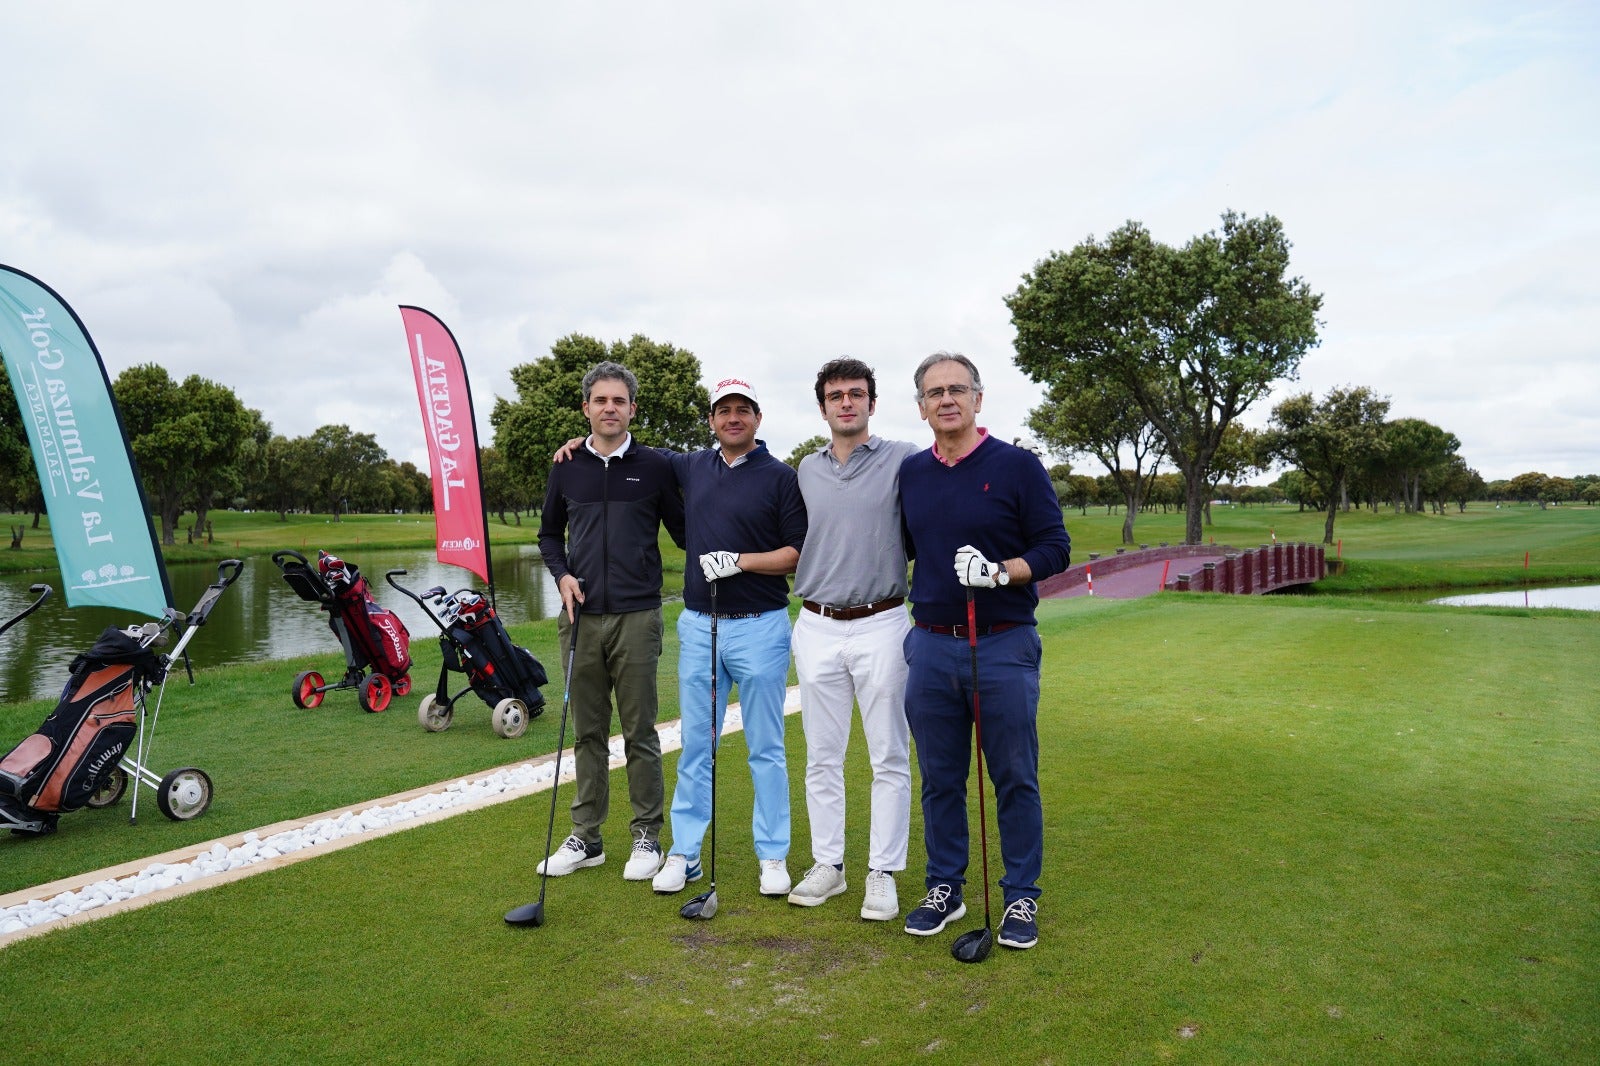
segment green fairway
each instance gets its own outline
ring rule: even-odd
[[[952,934],[924,940],[858,918],[868,770],[859,733],[851,751],[850,892],[815,911],[757,897],[749,828],[750,785],[737,738],[724,750],[718,918],[693,925],[675,916],[681,901],[620,880],[627,809],[618,774],[606,866],[552,882],[544,929],[507,930],[499,914],[535,897],[548,795],[468,814],[159,905],[5,947],[0,989],[10,1003],[64,1001],[87,958],[120,994],[95,1012],[47,1011],[14,1036],[6,1061],[41,1062],[116,1030],[112,1061],[500,1061],[561,1052],[599,1061],[994,1061],[1080,1062],[1192,1057],[1205,1061],[1590,1061],[1599,1050],[1600,848],[1593,770],[1600,758],[1600,713],[1590,695],[1600,619],[1575,612],[1432,608],[1337,596],[1338,590],[1600,579],[1600,508],[1474,508],[1464,515],[1341,514],[1343,570],[1309,597],[1253,599],[1169,595],[1139,602],[1057,601],[1041,607],[1047,660],[1040,720],[1048,842],[1039,948],[963,968],[947,955]],[[138,827],[118,808],[70,813],[48,840],[0,840],[0,893],[537,756],[554,749],[561,687],[552,622],[510,627],[551,669],[550,710],[517,742],[494,736],[487,708],[469,694],[449,732],[424,734],[414,704],[438,675],[437,643],[415,642],[417,691],[384,715],[363,715],[347,692],[308,712],[288,702],[287,680],[317,659],[206,670],[169,684],[154,766],[202,765],[218,783],[215,806],[197,822],[168,822],[145,793]],[[1207,536],[1235,546],[1320,538],[1321,516],[1288,508],[1217,508]],[[297,522],[330,546],[413,547],[433,542],[429,522],[303,517]],[[181,549],[196,558],[267,551],[295,534],[272,516],[218,515],[218,544]],[[1122,516],[1067,512],[1077,562],[1117,546]],[[789,741],[796,878],[809,860],[803,800],[803,738],[794,720]],[[661,678],[663,718],[677,714],[675,605],[669,605]],[[0,737],[11,743],[36,727],[48,702],[0,707]],[[1182,516],[1141,515],[1138,541],[1180,540]],[[920,893],[920,822],[914,810],[911,872],[899,878],[903,909]],[[982,922],[975,856],[965,929]],[[532,520],[493,531],[497,539],[532,541]]]
[[[466,815],[160,905],[26,940],[5,949],[0,991],[10,1003],[68,1003],[87,966],[110,995],[91,1010],[39,1011],[10,1035],[8,1061],[41,1062],[114,1031],[113,1061],[512,1061],[565,1054],[599,1062],[809,1061],[1099,1062],[1183,1058],[1225,1062],[1592,1061],[1600,1051],[1600,803],[1592,780],[1600,753],[1600,713],[1588,694],[1600,647],[1600,619],[1574,612],[1451,609],[1310,598],[1283,600],[1170,595],[1137,602],[1055,601],[1041,609],[1047,661],[1040,723],[1047,834],[1040,946],[965,968],[948,957],[952,933],[922,940],[858,918],[867,770],[859,734],[851,750],[850,893],[812,911],[757,896],[742,743],[730,741],[722,761],[718,917],[704,924],[677,918],[681,901],[620,880],[627,804],[614,803],[607,865],[551,882],[545,927],[513,931],[499,920],[504,909],[532,899],[548,801],[544,795]],[[802,790],[803,737],[792,722],[789,748],[797,875],[808,859]],[[463,743],[489,727],[468,717],[447,734],[385,733],[384,747]],[[913,812],[912,872],[899,877],[903,907],[919,891],[920,823]],[[968,915],[962,930],[982,921],[975,856]],[[363,727],[382,718],[346,709],[321,713]],[[286,752],[306,731],[281,710]]]

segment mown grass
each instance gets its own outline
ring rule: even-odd
[[[851,748],[850,893],[813,911],[756,896],[742,743],[730,740],[722,762],[718,917],[706,924],[680,920],[679,903],[620,880],[620,860],[551,883],[544,928],[509,930],[499,914],[532,897],[548,801],[543,795],[452,819],[171,902],[7,947],[0,991],[8,1003],[69,1003],[82,986],[86,958],[103,995],[92,1010],[39,1010],[8,1036],[8,1062],[52,1061],[65,1049],[93,1046],[110,1061],[505,1061],[570,1055],[597,1062],[774,1061],[1111,1062],[1185,1058],[1205,1062],[1592,1061],[1600,1050],[1600,922],[1600,804],[1592,779],[1600,748],[1600,712],[1585,695],[1600,646],[1600,620],[1583,614],[1169,595],[1139,602],[1055,601],[1041,610],[1046,660],[1040,721],[1047,843],[1040,947],[964,968],[948,957],[950,934],[926,940],[856,918],[865,837],[867,768],[859,734]],[[797,868],[809,854],[801,798],[802,735],[789,730]],[[441,737],[395,736],[417,747],[489,730],[467,721]],[[615,804],[608,840],[625,839],[626,803]],[[899,878],[903,903],[920,884],[914,873]],[[920,860],[920,824],[914,813],[912,867]],[[288,749],[304,723],[282,721]]]
[[[163,557],[171,564],[215,561],[232,556],[269,554],[279,549],[304,543],[349,552],[362,548],[371,550],[431,547],[435,542],[435,526],[431,515],[346,515],[335,521],[327,514],[290,514],[281,522],[274,513],[219,511],[211,512],[212,538],[208,543],[203,532],[193,544],[187,540],[187,530],[194,517],[189,514],[177,535],[177,544],[163,548]],[[48,517],[41,517],[39,529],[32,528],[32,514],[3,516],[3,525],[25,527],[21,549],[0,551],[0,572],[50,569],[58,565]],[[491,516],[491,540],[496,546],[537,542],[538,519],[524,515],[519,525],[510,514],[505,525]]]

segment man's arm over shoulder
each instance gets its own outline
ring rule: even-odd
[[[658,517],[676,546],[681,549],[686,549],[686,514],[681,488],[670,457],[676,453],[666,452],[667,461],[663,463],[664,475],[658,498]],[[657,453],[662,454],[658,448]]]

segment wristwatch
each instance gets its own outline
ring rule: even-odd
[[[1003,560],[996,563],[997,569],[997,573],[995,579],[998,586],[1007,586],[1011,581],[1008,569]]]

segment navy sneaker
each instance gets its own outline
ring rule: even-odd
[[[1022,897],[1009,904],[1004,912],[999,939],[1000,945],[1015,949],[1027,949],[1036,945],[1038,939],[1037,918],[1038,903],[1034,898]]]
[[[939,933],[951,922],[958,920],[965,915],[966,909],[958,889],[948,884],[935,884],[914,910],[908,914],[905,923],[905,932],[912,935],[929,936]]]

